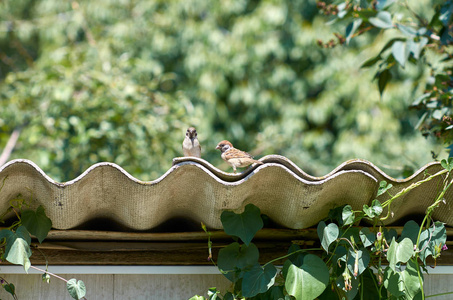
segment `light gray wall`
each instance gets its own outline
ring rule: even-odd
[[[196,294],[206,296],[207,288],[216,286],[225,292],[230,286],[230,282],[221,275],[198,274],[194,275],[165,275],[160,274],[156,275],[139,275],[135,274],[131,275],[104,275],[62,274],[61,276],[67,279],[74,278],[84,281],[87,287],[87,300],[125,300],[129,299],[138,300],[158,299],[161,300],[182,300],[187,299]],[[52,279],[50,284],[43,283],[41,280],[41,275],[35,274],[23,275],[25,274],[7,274],[3,277],[16,285],[17,294],[19,299],[55,300],[68,300],[72,299],[66,291],[65,283],[56,279]],[[434,274],[432,275],[425,275],[425,291],[427,295],[435,294],[444,292],[453,291],[453,275],[444,275]],[[0,298],[4,300],[13,299],[2,289],[0,292]],[[448,300],[453,299],[453,295],[447,295],[432,298],[436,300]]]

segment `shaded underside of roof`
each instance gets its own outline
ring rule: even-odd
[[[279,228],[302,229],[313,226],[326,217],[330,209],[346,204],[351,204],[354,210],[361,210],[364,204],[370,204],[376,196],[380,181],[384,180],[393,185],[389,193],[394,195],[416,182],[443,169],[439,163],[430,163],[405,180],[398,180],[390,177],[370,162],[362,160],[347,161],[323,177],[311,177],[284,156],[270,155],[260,159],[264,165],[254,165],[242,173],[234,174],[223,172],[204,160],[196,158],[175,158],[172,166],[164,175],[153,181],[140,181],[114,163],[100,163],[92,166],[74,180],[63,183],[54,181],[32,162],[27,160],[14,160],[0,167],[0,183],[6,178],[0,197],[0,211],[6,211],[10,200],[20,195],[29,200],[32,208],[43,205],[47,214],[52,220],[54,229],[75,229],[94,224],[92,220],[102,220],[104,230],[108,230],[110,226],[118,226],[131,231],[165,231],[162,225],[175,219],[194,224],[205,223],[210,229],[222,229],[220,215],[224,210],[243,211],[246,204],[253,203]],[[394,215],[385,222],[391,226],[407,218],[423,215],[427,207],[433,203],[442,186],[443,178],[439,177],[418,186],[395,201],[391,208]],[[445,194],[445,204],[434,212],[433,218],[453,226],[452,190]],[[389,195],[382,195],[377,198],[382,201],[389,199]]]

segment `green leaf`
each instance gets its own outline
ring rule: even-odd
[[[393,229],[393,228],[389,230],[386,228],[384,228],[384,236],[387,241],[392,241],[392,239],[394,239],[396,240],[398,235],[395,229]]]
[[[421,293],[421,286],[420,281],[418,276],[420,275],[423,283],[423,276],[422,272],[419,267],[413,260],[409,260],[406,266],[406,269],[402,272],[401,273],[401,277],[404,284],[405,289],[404,290],[405,294],[409,299],[413,299]]]
[[[367,227],[365,227],[361,229],[359,234],[360,236],[360,238],[364,246],[364,247],[368,247],[375,243],[376,238],[376,234],[370,231],[371,230]]]
[[[5,290],[7,292],[13,296],[14,298],[15,294],[15,288],[14,284],[10,283],[8,284],[4,284],[3,287]]]
[[[346,44],[350,44],[349,43],[352,37],[356,31],[360,26],[362,23],[362,19],[356,19],[347,26],[346,29],[345,35],[346,39]]]
[[[363,273],[363,271],[367,268],[370,261],[370,256],[368,251],[364,248],[362,248],[356,252],[352,249],[350,247],[349,252],[349,254],[347,262],[347,266],[352,274],[354,273],[354,270],[356,258],[358,255],[358,271],[357,276],[358,276]]]
[[[363,299],[370,300],[379,300],[383,299],[379,296],[382,295],[386,295],[387,293],[386,288],[381,286],[376,285],[377,281],[376,275],[373,272],[370,268],[367,268],[362,274],[360,280],[359,277],[357,281],[361,281],[360,287],[361,291],[364,291],[366,295]],[[352,284],[354,288],[354,280]]]
[[[227,294],[226,292],[223,298],[223,300],[236,300],[234,296],[231,292],[227,292]]]
[[[190,298],[188,299],[191,300],[205,300],[205,297],[196,295]]]
[[[373,200],[370,208],[367,204],[363,205],[363,210],[366,215],[371,218],[379,217],[378,216],[382,214],[383,209],[381,203],[376,199],[374,200]]]
[[[5,254],[6,260],[11,263],[16,264],[23,265],[26,273],[31,265],[29,259],[32,253],[29,245],[31,241],[30,236],[28,232],[24,226],[19,226],[15,232],[5,229],[0,232],[0,238],[5,238],[6,240]]]
[[[41,204],[37,209],[36,212],[32,210],[24,210],[21,215],[22,225],[25,226],[30,233],[31,234],[37,237],[38,241],[41,243],[46,237],[52,226],[52,222],[45,214],[44,208]]]
[[[396,61],[403,67],[405,67],[405,65],[409,56],[410,53],[406,47],[406,43],[401,41],[396,41],[392,46],[392,54]]]
[[[208,291],[208,300],[215,300],[220,299],[218,300],[222,299],[219,297],[220,292],[216,289],[218,288],[212,287],[214,288],[209,288]]]
[[[235,242],[220,250],[218,256],[218,267],[222,272],[226,278],[233,282],[235,282],[243,276],[243,269],[250,268],[258,263],[259,253],[258,248],[252,243],[248,245],[240,245],[239,243]]]
[[[314,299],[323,293],[329,281],[329,270],[323,261],[318,257],[312,254],[309,254],[304,257],[304,264],[300,267],[293,265],[289,267],[285,285],[288,294],[294,296],[298,300],[310,300]]]
[[[444,159],[441,161],[441,165],[442,167],[450,172],[453,168],[453,157],[449,157],[448,160]]]
[[[389,266],[385,269],[384,276],[384,286],[393,296],[398,297],[404,295],[404,284],[401,277],[401,272],[396,271],[392,270]]]
[[[393,239],[388,249],[387,254],[387,259],[389,262],[389,267],[394,271],[396,271],[396,267],[397,263],[406,263],[414,254],[414,245],[409,238],[405,238],[399,243],[394,239]]]
[[[426,258],[430,255],[437,253],[435,247],[440,245],[444,245],[446,243],[447,235],[445,227],[443,223],[439,222],[435,222],[431,228],[423,230],[420,236],[419,247],[420,251],[420,257],[424,264],[426,262]]]
[[[374,57],[369,59],[363,63],[360,67],[361,68],[365,68],[370,67],[374,65],[380,60],[381,60],[381,55],[378,55]]]
[[[318,236],[321,242],[322,247],[326,250],[327,254],[329,252],[328,249],[331,243],[332,243],[337,239],[339,234],[339,230],[338,226],[334,223],[330,223],[330,224],[326,226],[325,222],[321,221],[318,225],[317,230]]]
[[[86,288],[84,282],[80,280],[77,281],[74,277],[73,279],[70,279],[67,283],[67,289],[70,295],[75,299],[80,299],[86,296]]]
[[[266,265],[263,269],[258,263],[250,270],[244,273],[242,284],[242,293],[244,297],[252,297],[260,293],[263,293],[270,289],[274,284],[276,276],[278,272],[274,265],[270,264]]]
[[[345,295],[345,298],[339,298],[342,299],[353,300],[356,296],[359,290],[358,288],[359,286],[359,282],[358,278],[351,277],[351,287],[353,287],[349,290],[344,291],[345,287],[345,284],[343,276],[338,276],[336,281],[335,282],[335,283],[338,288],[343,290]],[[333,298],[329,298],[328,300],[335,299],[340,299],[337,297]]]
[[[388,82],[389,81],[391,80],[392,76],[389,70],[390,69],[386,69],[379,73],[378,74],[378,86],[380,95],[382,98],[383,93]]]
[[[401,236],[399,240],[403,240],[404,238],[408,238],[413,242],[411,243],[416,244],[420,228],[418,224],[415,221],[411,220],[407,222],[406,222],[403,228]]]
[[[376,27],[385,29],[392,28],[393,28],[392,17],[390,13],[386,11],[380,11],[376,16],[369,19],[369,22]]]
[[[263,227],[263,223],[262,219],[260,215],[260,209],[252,204],[246,205],[243,213],[239,214],[230,211],[226,211],[222,212],[221,217],[221,221],[224,228],[225,233],[235,236],[239,237],[246,245],[249,245],[255,234]]]
[[[393,187],[393,185],[391,184],[389,184],[385,181],[381,181],[379,185],[379,187],[376,197],[377,197],[383,194],[389,190],[389,189]]]
[[[345,205],[347,206],[344,206],[342,213],[343,226],[345,226],[354,223],[355,219],[355,215],[351,206],[349,205]]]

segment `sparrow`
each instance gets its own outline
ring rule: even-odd
[[[197,137],[197,132],[195,128],[193,127],[189,127],[186,132],[186,135],[183,142],[182,147],[184,155],[185,156],[191,156],[201,158],[201,147]]]
[[[215,149],[220,149],[222,159],[226,162],[233,167],[234,173],[236,173],[236,168],[239,167],[241,168],[246,167],[254,163],[263,164],[261,161],[255,160],[254,161],[253,156],[246,152],[234,148],[232,144],[228,140],[224,140],[219,142]]]

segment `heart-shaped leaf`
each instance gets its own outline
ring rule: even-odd
[[[258,263],[250,270],[244,273],[242,284],[242,293],[244,297],[252,297],[258,294],[264,293],[271,288],[274,284],[276,276],[278,272],[274,265],[270,264],[266,265],[263,269]]]
[[[421,294],[421,286],[418,274],[422,274],[420,268],[416,263],[411,260],[410,259],[406,266],[406,269],[402,272],[401,273],[401,277],[404,283],[404,288],[405,286],[404,292],[406,296],[408,299],[412,299],[416,298],[417,294]],[[422,284],[423,282],[423,274],[421,278],[422,280]],[[419,270],[416,269],[419,268]],[[421,297],[418,298],[421,299]]]
[[[417,241],[417,239],[420,228],[418,224],[415,221],[411,220],[407,222],[406,222],[403,228],[401,236],[399,240],[401,241],[402,240],[405,238],[409,238],[412,242],[414,245]]]
[[[86,288],[84,282],[80,280],[77,281],[74,277],[73,279],[70,279],[67,283],[67,289],[70,295],[75,299],[77,299],[77,300],[82,298],[85,297],[86,293]]]
[[[434,222],[433,226],[428,229],[423,230],[420,236],[419,247],[420,251],[420,257],[425,264],[426,259],[429,255],[433,255],[436,251],[435,247],[440,245],[444,245],[446,242],[447,236],[445,227],[443,223],[439,222]]]
[[[318,236],[321,242],[322,247],[326,250],[327,254],[329,252],[328,249],[330,244],[334,242],[338,237],[339,233],[339,229],[337,225],[334,223],[330,223],[328,226],[324,221],[320,221],[318,225],[317,230]]]
[[[390,267],[387,267],[384,273],[384,285],[385,287],[393,296],[398,297],[404,295],[404,284],[401,277],[401,272],[397,272],[393,271]]]
[[[31,264],[29,258],[32,253],[29,245],[31,241],[30,236],[28,232],[24,226],[19,226],[15,232],[5,229],[0,232],[0,239],[5,237],[6,241],[5,253],[6,259],[10,263],[22,265],[27,273]]]
[[[304,261],[302,266],[298,267],[292,264],[288,269],[285,285],[288,294],[293,296],[298,300],[311,300],[316,298],[323,293],[329,281],[329,270],[323,261],[318,257],[312,254],[309,254],[304,257]]]
[[[389,189],[393,187],[393,185],[392,184],[388,184],[386,181],[381,181],[379,185],[378,191],[376,197],[377,197],[383,194],[389,190]],[[392,48],[394,44],[399,42],[401,41],[395,41],[392,46]]]
[[[39,206],[36,211],[30,210],[23,210],[21,217],[22,223],[32,235],[36,236],[39,242],[41,243],[47,235],[50,230],[52,226],[52,222],[46,215],[43,206]]]
[[[347,265],[350,271],[350,272],[354,274],[355,267],[357,267],[357,276],[358,276],[363,273],[363,271],[367,268],[370,261],[370,256],[368,252],[365,248],[362,248],[356,252],[354,250],[350,249],[349,250],[349,254],[348,258]],[[357,261],[357,266],[355,266],[355,265]]]
[[[371,230],[367,227],[365,227],[361,229],[359,235],[364,247],[368,247],[370,246],[375,242],[376,238],[376,234],[370,231]]]
[[[347,205],[343,207],[342,216],[343,226],[349,225],[355,222],[355,215],[351,206],[349,205]]]
[[[388,249],[387,254],[387,259],[389,262],[389,267],[394,271],[396,271],[396,264],[400,262],[405,263],[411,258],[414,253],[414,245],[409,238],[405,238],[399,243],[394,239],[393,239]]]
[[[263,222],[261,217],[259,208],[252,204],[246,205],[243,213],[239,214],[230,211],[226,211],[222,212],[221,217],[221,221],[224,228],[225,233],[230,235],[239,237],[246,245],[249,245],[254,236],[263,226]]]
[[[249,246],[245,245],[240,245],[239,243],[235,242],[220,250],[218,256],[218,267],[222,272],[226,278],[233,282],[235,282],[243,276],[243,269],[250,268],[258,263],[259,253],[258,249],[252,242]]]

